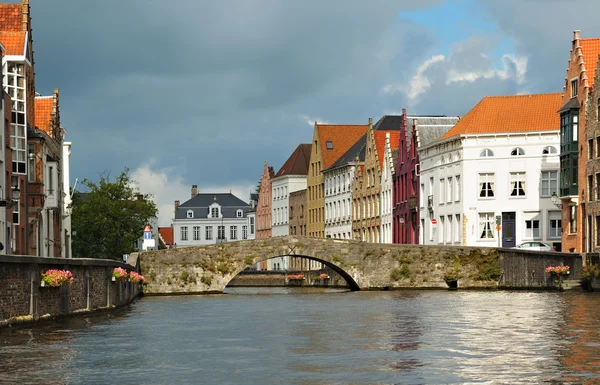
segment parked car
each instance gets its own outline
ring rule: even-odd
[[[546,243],[537,241],[530,241],[528,242],[524,242],[516,246],[515,248],[520,248],[529,250],[550,251],[556,251],[555,247]]]

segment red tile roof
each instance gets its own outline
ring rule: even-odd
[[[452,128],[441,139],[446,139],[457,135],[466,134],[493,133],[514,133],[534,131],[560,130],[560,118],[556,112],[561,108],[562,93],[551,93],[549,94],[541,94],[485,97]]]
[[[35,126],[40,129],[51,135],[52,135],[52,127],[51,123],[52,115],[51,117],[53,102],[53,97],[35,97]]]
[[[353,145],[367,132],[368,125],[335,125],[317,124],[323,161],[322,169],[324,170],[328,168],[348,150]],[[332,143],[332,149],[327,149],[327,140]]]
[[[285,175],[307,175],[310,158],[311,144],[300,144],[280,169],[275,176],[275,178]]]
[[[386,134],[389,133],[390,135],[390,148],[393,150],[399,147],[400,134],[400,130],[386,131],[381,131],[377,130],[379,131],[374,131],[375,142],[376,146],[379,163],[380,168],[383,168],[384,152],[386,140]]]
[[[598,60],[598,56],[600,53],[600,38],[588,38],[586,39],[580,39],[580,44],[584,59],[586,72],[590,88],[593,88],[596,73],[596,69]]]
[[[6,32],[2,31],[4,32],[0,32],[0,41],[5,48],[5,55],[25,55],[25,32]]]
[[[0,4],[0,30],[5,31],[22,31],[23,26],[22,23],[22,4]]]
[[[166,246],[169,246],[174,244],[173,231],[172,227],[159,227],[158,232],[159,230],[159,234]]]

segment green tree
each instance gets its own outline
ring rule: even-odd
[[[149,194],[141,194],[134,185],[129,176],[129,169],[125,168],[115,180],[111,181],[110,174],[106,172],[100,175],[100,179],[97,183],[84,178],[82,185],[87,187],[87,192],[73,194],[72,229],[74,235],[72,240],[73,256],[81,258],[104,258],[121,260],[123,254],[133,252],[134,242],[142,236],[144,227],[150,218],[156,216],[157,209]]]

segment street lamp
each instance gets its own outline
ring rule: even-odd
[[[558,208],[562,208],[562,204],[560,198],[557,196],[556,192],[553,192],[551,196],[552,203]]]

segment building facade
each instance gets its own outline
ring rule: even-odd
[[[250,232],[250,222],[248,216],[251,206],[230,193],[199,193],[193,186],[191,199],[181,204],[176,200],[175,205],[175,216],[172,227],[175,247],[187,247],[250,239],[255,239]]]
[[[597,59],[600,52],[600,39],[580,39],[580,31],[575,31],[571,49],[562,97],[562,106],[558,111],[560,118],[560,170],[561,174],[560,187],[560,197],[562,204],[562,250],[573,252],[586,252],[591,243],[585,241],[585,236],[589,231],[584,220],[585,216],[587,174],[586,170],[588,147],[586,130],[588,98],[593,88]]]
[[[381,220],[380,237],[380,243],[393,243],[393,232],[392,228],[393,218],[393,180],[395,173],[395,165],[397,160],[399,135],[394,139],[396,146],[394,149],[391,143],[391,134],[386,131],[385,144],[383,150],[383,157],[381,177],[380,204],[380,216]]]
[[[61,171],[64,196],[62,208],[62,233],[61,241],[62,245],[61,256],[64,258],[72,258],[72,231],[71,224],[72,202],[72,191],[70,185],[70,168],[71,142],[63,142],[62,148]]]
[[[325,179],[322,171],[329,168],[352,146],[366,133],[368,126],[364,125],[328,125],[315,123],[311,150],[310,163],[307,184],[307,226],[308,236],[315,237],[325,237]]]
[[[586,155],[586,185],[587,195],[586,212],[587,216],[586,220],[588,233],[586,237],[587,243],[586,250],[590,252],[600,252],[600,87],[596,87],[592,89],[591,94],[587,101],[586,132],[587,147],[588,151]],[[594,76],[594,84],[600,81],[600,74],[598,71],[599,66],[597,64]]]
[[[290,210],[289,233],[291,235],[306,236],[307,232],[306,217],[306,189],[290,193],[289,200]],[[288,270],[295,271],[319,270],[323,267],[321,263],[316,261],[301,257],[294,256],[290,256]]]
[[[421,182],[420,187],[420,215],[423,220],[423,243],[431,245],[437,244],[460,245],[483,247],[513,247],[525,241],[544,241],[552,244],[560,243],[561,233],[560,209],[553,203],[552,196],[558,190],[559,162],[558,152],[559,136],[559,122],[554,112],[560,105],[560,94],[543,94],[500,97],[486,97],[439,140],[419,149]]]
[[[426,223],[421,219],[418,204],[420,200],[420,171],[419,148],[440,139],[458,121],[460,117],[434,116],[417,116],[407,115],[406,109],[403,109],[401,121],[400,140],[396,165],[393,190],[393,243],[408,244],[417,244],[425,242],[420,230]]]
[[[257,227],[256,238],[259,239],[268,238],[272,236],[272,188],[270,180],[274,177],[274,172],[272,167],[268,166],[268,163],[265,161],[262,175],[261,176],[258,194],[259,194],[259,200],[256,209],[256,215]]]
[[[330,167],[323,171],[325,187],[325,236],[338,239],[353,239],[352,232],[352,184],[354,180],[357,167],[361,167],[364,162],[365,153],[366,133],[353,145]]]

